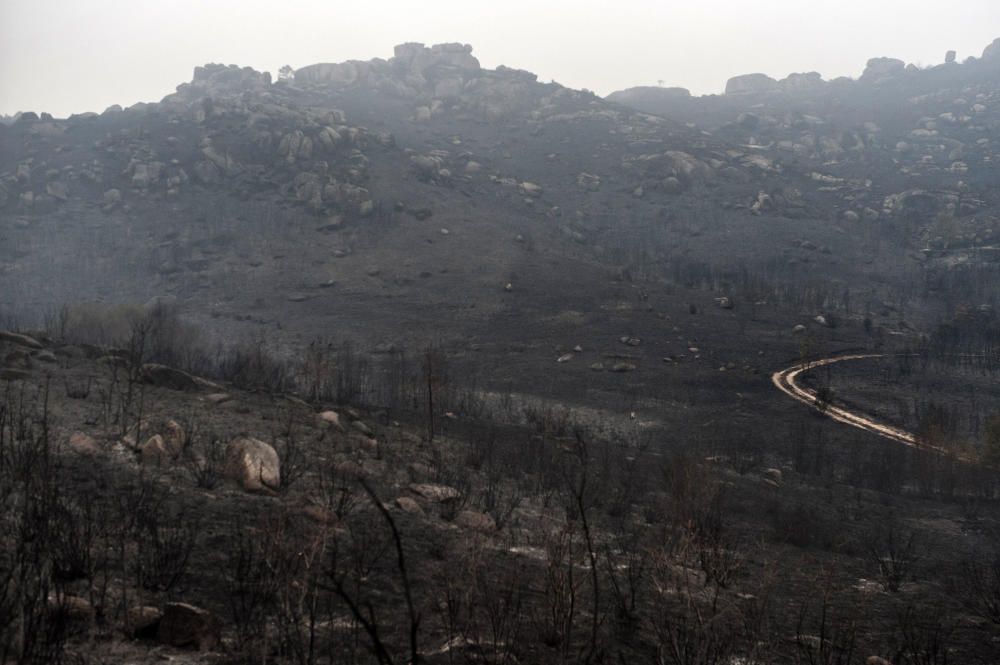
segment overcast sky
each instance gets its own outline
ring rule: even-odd
[[[0,0],[0,114],[23,110],[48,111],[58,116],[140,101],[157,101],[190,77],[194,66],[208,62],[245,65],[274,72],[285,63],[297,67],[315,63],[392,56],[392,46],[405,41],[470,43],[484,67],[504,65],[535,71],[541,79],[605,94],[625,86],[665,84],[687,87],[697,94],[721,92],[728,76],[759,71],[780,78],[793,71],[819,71],[826,77],[859,76],[869,56],[891,56],[921,65],[938,64],[948,49],[958,50],[960,59],[979,54],[1000,32],[1000,0],[682,0],[635,1],[495,0],[267,0]]]

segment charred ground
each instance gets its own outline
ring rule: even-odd
[[[996,350],[996,140],[1000,79],[997,56],[917,71],[876,59],[859,81],[737,79],[726,96],[699,98],[654,89],[597,97],[506,68],[484,71],[464,45],[406,45],[388,60],[310,66],[278,81],[247,68],[208,64],[161,102],[60,119],[26,114],[0,129],[0,315],[33,338],[4,337],[3,475],[13,537],[4,556],[20,577],[7,615],[49,637],[25,644],[23,631],[6,634],[7,658],[35,663],[73,653],[84,659],[152,658],[163,648],[129,640],[139,606],[152,618],[172,600],[198,605],[209,615],[171,606],[159,641],[171,645],[176,625],[195,626],[208,652],[190,659],[399,662],[419,656],[427,661],[584,662],[631,659],[678,663],[765,662],[848,663],[878,653],[895,663],[994,662],[997,653],[996,478],[988,468],[957,461],[971,454],[991,463],[991,397],[962,412],[952,387],[992,383]],[[770,372],[801,360],[852,349],[919,358],[921,380],[891,397],[875,363],[812,379],[827,396],[950,441],[948,455],[909,450],[824,420],[772,390]],[[235,487],[223,459],[242,436],[272,449],[284,479],[257,496]],[[63,554],[83,561],[71,575],[53,576]],[[69,552],[55,546],[62,533],[77,528]],[[957,353],[981,359],[953,369]],[[81,604],[70,622],[64,597]]]

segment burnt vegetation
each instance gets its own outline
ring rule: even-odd
[[[920,69],[874,59],[860,80],[737,78],[726,95],[702,98],[646,89],[602,99],[505,67],[483,70],[467,46],[406,44],[390,59],[283,69],[277,80],[248,68],[208,65],[161,102],[59,120],[27,113],[0,127],[0,663],[184,662],[317,665],[332,663],[655,663],[659,665],[899,665],[992,664],[1000,660],[1000,331],[997,251],[1000,91],[996,48],[979,59]],[[771,375],[793,365],[843,355],[858,359],[810,369],[798,381],[815,401],[807,407],[776,391]],[[908,445],[833,419],[840,411],[868,416],[913,435]]]
[[[464,387],[472,382],[438,348],[374,359],[360,357],[352,346],[315,342],[297,359],[266,358],[262,349],[199,358],[202,375],[151,373],[163,358],[201,357],[198,349],[157,346],[161,326],[177,327],[176,313],[159,307],[134,321],[119,348],[80,347],[39,335],[58,360],[39,380],[5,382],[0,412],[0,471],[4,493],[3,657],[12,662],[106,662],[140,654],[156,642],[200,650],[218,662],[303,663],[352,662],[619,662],[624,659],[676,664],[733,662],[850,663],[875,653],[894,663],[991,662],[997,627],[997,476],[974,465],[927,460],[930,453],[867,442],[824,442],[821,422],[804,413],[782,450],[759,448],[724,426],[665,449],[628,431],[596,427],[583,412],[514,404],[511,395],[489,404]],[[281,479],[256,487],[227,463],[230,440],[259,435],[279,459]],[[947,492],[924,478],[931,473],[948,476]],[[260,464],[249,480],[265,480],[266,463]],[[89,383],[88,395],[63,387]],[[177,625],[178,606],[192,613]],[[251,366],[233,359],[256,356]]]

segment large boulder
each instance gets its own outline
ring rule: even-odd
[[[397,507],[402,511],[409,514],[419,515],[423,515],[423,510],[415,500],[409,497],[403,496],[396,498],[395,502]]]
[[[144,465],[160,466],[168,464],[175,456],[170,450],[162,435],[157,434],[149,438],[140,448],[141,460]]]
[[[442,485],[414,483],[409,486],[410,490],[426,500],[436,503],[443,503],[456,500],[461,497],[461,492],[454,488]]]
[[[338,413],[331,410],[326,410],[317,415],[317,424],[322,428],[329,428],[343,431],[344,429]]]
[[[48,196],[61,201],[66,201],[69,197],[69,190],[67,184],[61,181],[51,181],[46,184],[46,192]]]
[[[905,70],[905,63],[901,60],[893,58],[881,57],[870,59],[861,77],[862,81],[876,81],[902,74]]]
[[[496,531],[496,524],[492,517],[484,513],[468,510],[462,510],[456,517],[454,521],[455,524],[466,529],[487,533]]]
[[[169,420],[165,425],[162,437],[168,451],[175,456],[183,452],[187,440],[187,436],[182,426],[174,420]]]
[[[341,142],[341,135],[334,127],[326,126],[321,128],[316,138],[320,146],[329,151],[335,149],[337,144]]]
[[[164,164],[157,162],[147,163],[136,160],[132,160],[129,164],[125,172],[126,177],[129,177],[132,187],[139,189],[146,189],[160,180],[163,170]]]
[[[295,71],[295,83],[318,84],[329,85],[335,87],[344,87],[351,86],[368,79],[374,70],[385,64],[384,61],[376,61],[372,63],[359,61],[349,61],[341,63],[320,63],[304,67]]]
[[[15,345],[31,349],[42,349],[43,345],[35,339],[29,336],[17,333],[6,331],[0,331],[0,342],[4,342]]]
[[[279,144],[278,150],[279,154],[290,164],[300,160],[307,160],[311,158],[313,150],[313,141],[300,130],[296,130],[283,136]]]
[[[89,601],[81,597],[69,595],[53,595],[48,596],[47,603],[47,608],[51,618],[67,627],[72,626],[78,627],[91,623],[94,617],[94,609]]]
[[[116,207],[121,203],[122,197],[120,190],[116,189],[110,189],[105,191],[102,198],[102,209],[107,212],[110,211]]]
[[[184,603],[167,603],[159,622],[157,632],[157,638],[161,643],[180,648],[192,648],[202,651],[213,650],[221,641],[221,624],[214,615],[206,610]]]
[[[525,182],[520,183],[520,190],[523,195],[530,198],[536,198],[541,196],[544,191],[543,187],[534,183],[525,181]]]
[[[762,73],[752,73],[731,78],[727,81],[725,94],[741,94],[767,92],[773,90],[778,87],[778,82],[774,79]]]
[[[601,186],[601,178],[596,175],[588,173],[580,173],[577,177],[577,186],[588,191],[598,191]]]
[[[128,637],[139,639],[147,639],[156,637],[163,614],[161,610],[155,607],[149,606],[137,606],[129,608],[126,613],[125,632]]]
[[[391,62],[393,66],[421,77],[429,77],[434,70],[449,69],[459,74],[477,72],[480,68],[480,63],[472,54],[472,46],[467,44],[452,43],[436,44],[429,48],[419,43],[408,43],[399,45],[394,48],[394,57]]]
[[[198,389],[198,383],[193,376],[180,370],[159,364],[147,364],[142,367],[142,379],[145,383],[160,387],[181,391],[192,391]]]
[[[216,147],[210,139],[206,137],[200,145],[201,153],[207,161],[214,165],[220,173],[230,176],[238,175],[242,171],[242,167],[237,160],[234,159],[228,151],[222,150]]]
[[[685,152],[672,150],[664,153],[664,159],[672,175],[683,181],[706,179],[713,177],[713,172],[710,166],[704,162]]]
[[[71,450],[79,455],[88,456],[94,456],[100,454],[101,450],[99,445],[95,439],[81,432],[75,432],[70,437],[68,441],[68,445]]]
[[[795,91],[814,90],[823,87],[824,82],[820,73],[814,71],[803,73],[793,73],[779,82],[780,87],[788,91]]]
[[[984,60],[1000,60],[1000,38],[998,38],[985,48],[981,58]]]
[[[278,489],[281,483],[279,458],[273,447],[262,441],[248,437],[240,437],[229,443],[225,451],[225,476],[239,483],[248,492],[268,492]]]
[[[271,83],[271,76],[269,72],[260,72],[248,67],[243,67],[213,63],[195,68],[192,82],[190,86],[196,90],[217,93],[233,93],[248,90],[257,90],[266,89]]]

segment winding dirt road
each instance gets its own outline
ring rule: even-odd
[[[800,364],[772,374],[772,381],[779,390],[796,400],[813,408],[834,420],[846,424],[911,447],[932,450],[943,450],[917,441],[916,437],[909,432],[878,421],[863,414],[851,412],[831,404],[822,405],[814,391],[799,386],[796,381],[800,375],[811,370],[836,363],[848,361],[881,358],[883,354],[859,354],[839,356]]]

